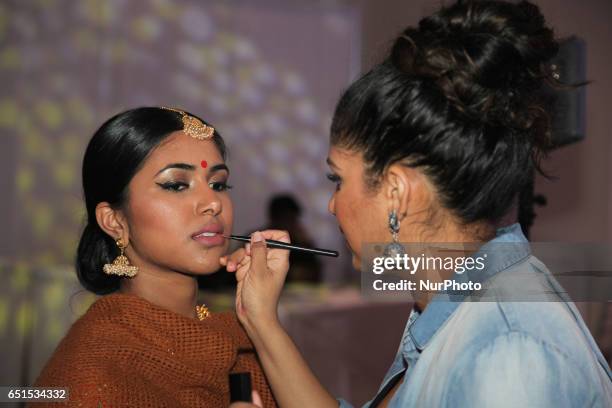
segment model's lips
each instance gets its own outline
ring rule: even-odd
[[[194,240],[207,246],[213,246],[222,245],[225,241],[223,234],[223,226],[220,224],[211,224],[204,227],[197,232],[191,236]]]
[[[194,235],[193,238],[196,239],[202,237],[213,237],[219,234],[215,233],[216,232],[203,232],[200,234]]]

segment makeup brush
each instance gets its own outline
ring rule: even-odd
[[[295,245],[279,241],[273,240],[266,240],[266,246],[270,248],[287,249],[287,250],[298,251],[320,255],[334,257],[338,257],[338,252],[332,250],[316,248],[309,248]],[[225,238],[239,241],[244,242],[251,242],[251,238],[248,236],[244,236],[234,235],[226,236],[224,235]]]

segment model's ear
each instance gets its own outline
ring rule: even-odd
[[[108,202],[101,202],[96,206],[95,213],[97,222],[101,229],[115,240],[121,239],[126,246],[129,242],[129,230],[128,225],[122,212],[113,208]]]

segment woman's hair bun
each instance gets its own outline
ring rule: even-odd
[[[373,188],[379,186],[385,172],[391,165],[397,163],[422,170],[435,188],[441,207],[446,208],[464,224],[482,221],[497,222],[506,214],[519,192],[533,180],[534,170],[545,174],[540,167],[540,160],[551,145],[550,119],[547,110],[550,100],[549,93],[539,91],[545,82],[556,85],[550,65],[558,50],[558,45],[537,6],[525,1],[517,4],[512,2],[467,0],[458,2],[421,20],[417,27],[409,27],[395,40],[390,55],[355,82],[344,92],[335,110],[331,128],[331,145],[362,153],[368,185]]]
[[[430,78],[446,97],[460,112],[487,123],[529,129],[540,119],[548,119],[537,102],[530,102],[545,80],[553,81],[549,62],[558,53],[558,44],[554,38],[552,29],[546,26],[544,18],[537,6],[524,0],[517,4],[499,1],[461,1],[419,21],[418,28],[409,27],[398,37],[393,45],[390,58],[394,65],[407,74],[423,78]]]

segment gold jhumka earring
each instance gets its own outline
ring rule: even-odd
[[[116,244],[120,250],[120,255],[115,258],[112,264],[106,264],[103,266],[103,270],[106,274],[124,276],[131,277],[135,276],[138,272],[138,267],[131,265],[128,259],[124,254],[124,249],[127,247],[119,237],[116,242]]]

